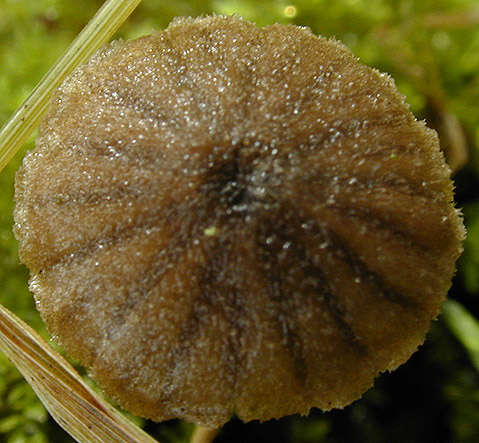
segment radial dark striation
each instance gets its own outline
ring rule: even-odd
[[[208,426],[219,426],[235,414],[244,420],[267,419],[294,413],[307,413],[312,406],[328,409],[347,405],[369,388],[378,374],[404,363],[423,341],[431,320],[437,316],[449,287],[464,234],[461,219],[453,205],[453,186],[434,132],[415,119],[389,77],[363,65],[340,43],[315,36],[306,28],[276,25],[261,28],[234,16],[176,20],[164,31],[133,41],[112,43],[80,68],[57,90],[38,138],[36,150],[26,156],[16,182],[15,230],[22,260],[31,270],[31,288],[50,332],[67,351],[84,364],[109,396],[132,413],[158,420],[180,417]]]

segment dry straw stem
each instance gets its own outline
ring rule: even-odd
[[[26,141],[37,126],[48,105],[51,94],[60,84],[64,78],[80,64],[84,62],[99,48],[104,45],[138,5],[141,0],[108,0],[72,43],[65,53],[43,78],[28,98],[15,113],[0,132],[0,172],[4,168],[15,154]]]
[[[61,426],[74,438],[80,442],[113,442],[150,443],[156,441],[129,420],[92,390],[82,379],[68,362],[55,351],[31,328],[7,309],[0,305],[0,348],[20,371],[33,388],[50,413]]]

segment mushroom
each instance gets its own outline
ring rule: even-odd
[[[345,407],[372,386],[375,376],[403,364],[422,342],[449,289],[464,234],[461,218],[453,203],[453,186],[435,132],[416,120],[390,77],[361,64],[342,43],[315,36],[308,28],[278,25],[260,28],[238,17],[176,18],[166,30],[136,40],[109,44],[73,73],[55,93],[34,150],[26,156],[16,179],[15,229],[21,259],[31,271],[31,288],[42,316],[55,340],[87,368],[109,397],[134,414],[158,421],[178,417],[209,427],[221,426],[234,414],[244,421],[268,419],[296,413],[306,414],[314,406],[324,410]]]

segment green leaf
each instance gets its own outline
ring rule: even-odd
[[[465,308],[459,303],[453,300],[449,300],[444,304],[443,311],[443,317],[451,331],[463,345],[467,351],[475,367],[479,372],[479,321]]]

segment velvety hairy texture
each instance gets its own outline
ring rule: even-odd
[[[380,372],[393,369],[407,360],[423,340],[449,289],[464,232],[461,219],[453,204],[453,186],[435,132],[416,120],[389,77],[361,64],[341,43],[315,36],[306,28],[277,25],[260,28],[238,17],[178,18],[164,31],[137,40],[110,44],[74,73],[55,94],[37,140],[36,150],[26,156],[16,182],[15,232],[20,244],[20,258],[31,269],[31,287],[42,315],[53,337],[73,356],[85,365],[110,398],[135,414],[159,421],[178,417],[204,425],[219,426],[235,414],[244,420],[263,420],[295,413],[307,414],[311,407],[341,408],[361,396]]]

